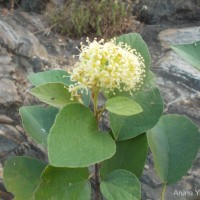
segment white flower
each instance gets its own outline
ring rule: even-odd
[[[88,46],[81,44],[79,60],[75,65],[71,72],[71,80],[76,82],[72,85],[70,85],[69,90],[74,94],[76,94],[78,89],[82,90],[86,90],[90,89],[94,92],[99,91],[113,91],[117,88],[121,91],[129,91],[132,95],[132,91],[138,90],[144,82],[145,73],[145,69],[144,60],[141,55],[137,53],[135,49],[131,49],[127,44],[120,43],[116,45],[115,40],[104,43],[104,41],[102,40],[98,42],[95,40],[90,43],[88,38],[87,40]]]

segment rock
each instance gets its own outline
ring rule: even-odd
[[[4,65],[8,65],[12,60],[10,53],[9,55],[5,48],[0,47],[0,64]]]
[[[153,65],[152,69],[156,75],[157,79],[157,82],[165,102],[165,113],[174,113],[188,116],[191,119],[200,126],[200,72],[195,68],[190,65],[186,62],[177,54],[169,48],[170,45],[177,44],[181,44],[183,41],[187,43],[194,42],[199,36],[199,27],[191,27],[193,28],[177,29],[168,29],[160,32],[158,37],[159,41],[162,45],[162,48],[160,52],[160,59]],[[197,158],[193,163],[192,168],[188,172],[181,180],[174,184],[168,186],[166,191],[165,198],[172,200],[193,200],[198,198],[195,192],[199,190],[199,186],[200,180],[199,176],[200,170],[200,153]],[[149,199],[154,200],[159,200],[161,195],[162,187],[161,181],[153,168],[154,167],[152,154],[150,153],[148,156],[146,164],[150,168],[144,170],[144,173],[141,179],[142,185],[142,199],[145,200]],[[154,54],[153,50],[151,53]]]
[[[180,181],[176,184],[167,186],[165,195],[165,199],[168,200],[194,200],[196,195],[195,192],[191,186],[191,183],[187,181],[183,180],[185,181]],[[160,200],[161,198],[161,194],[163,187],[162,185],[156,188],[152,187],[151,184],[142,184],[142,200]],[[191,178],[190,181],[192,181]]]
[[[157,188],[161,186],[162,184],[161,180],[159,178],[155,172],[155,170],[151,168],[152,169],[144,170],[144,171],[143,175],[141,179],[142,183],[150,185],[152,188]]]
[[[69,52],[69,55],[72,48],[69,41],[67,41],[65,37],[61,38],[54,34],[53,39],[47,39],[45,33],[49,27],[45,28],[47,25],[42,17],[36,14],[32,14],[33,16],[23,12],[16,11],[15,14],[8,17],[2,17],[0,20],[0,43],[1,49],[5,50],[8,55],[8,53],[11,55],[6,57],[0,54],[0,62],[8,64],[14,63],[18,66],[15,66],[22,69],[20,70],[26,74],[43,71],[44,69],[51,68],[59,68],[66,65],[69,60],[65,55]],[[58,37],[63,42],[56,41]]]
[[[146,164],[144,167],[145,170],[148,170],[149,168],[148,164],[147,166]]]
[[[0,164],[0,181],[4,180],[3,179],[3,167],[1,163]]]
[[[0,115],[0,123],[7,124],[11,124],[15,121],[13,120],[9,117],[5,115]]]
[[[16,26],[20,26],[27,30],[28,30],[35,35],[36,33],[40,33],[41,31],[45,30],[45,27],[48,26],[47,22],[45,22],[41,16],[41,15],[34,13],[29,14],[29,13],[16,10],[15,13],[8,18],[5,19],[5,21],[9,24],[14,27]]]
[[[43,57],[47,56],[47,53],[45,49],[39,42],[37,38],[31,33],[28,30],[24,29],[18,25],[16,25],[12,24],[12,28],[7,22],[0,20],[0,45],[5,48],[9,52],[27,57],[39,56],[39,57],[43,56]]]
[[[1,107],[2,105],[6,107],[18,104],[21,102],[21,99],[17,92],[16,86],[15,86],[14,82],[7,78],[1,78],[0,85],[0,103]]]
[[[18,11],[13,12],[15,13],[5,16],[1,15],[0,18],[0,200],[12,200],[11,195],[4,189],[1,177],[2,167],[5,160],[12,156],[19,156],[23,155],[42,160],[47,162],[48,161],[46,148],[36,143],[28,136],[24,134],[25,132],[22,127],[17,124],[20,124],[19,109],[20,105],[29,105],[36,102],[35,98],[29,95],[27,91],[33,86],[27,81],[27,77],[30,73],[42,71],[51,68],[61,68],[61,66],[66,66],[66,62],[65,53],[71,50],[71,45],[66,51],[66,47],[65,43],[69,43],[64,36],[61,40],[56,39],[61,37],[59,36],[55,39],[55,34],[50,40],[44,33],[45,27],[45,23],[41,16],[34,14],[30,15],[26,13]],[[54,55],[47,51],[44,44],[49,45],[56,49],[57,53]],[[34,4],[34,1],[25,1],[30,4]]]
[[[149,154],[147,159],[147,163],[148,163],[149,169],[145,169],[141,178],[142,186],[142,200],[148,200],[146,199],[153,200],[160,200],[163,185],[160,179],[156,173],[154,168],[153,168],[152,164],[149,163],[149,161],[151,162],[153,161],[152,154]],[[189,175],[185,176],[179,181],[176,184],[168,185],[166,190],[165,197],[166,200],[170,199],[171,200],[194,200],[195,192],[195,188],[193,183],[192,185],[193,179],[193,175],[187,174]],[[184,191],[188,191],[188,194],[183,195],[179,194],[180,195],[176,194],[180,192],[184,193]],[[192,196],[189,195],[189,193],[192,193]],[[191,171],[195,171],[193,168]],[[199,181],[199,180],[200,179],[196,180]]]
[[[67,0],[51,0],[51,4],[52,2],[55,6],[59,7],[62,7],[66,1]]]
[[[24,11],[28,12],[32,12],[41,13],[46,7],[46,3],[49,1],[47,0],[42,0],[44,1],[38,0],[31,0],[33,1],[27,0],[21,0],[21,2],[20,6]]]
[[[134,4],[133,13],[133,14],[138,13],[138,17],[143,21],[150,24],[153,24],[165,21],[181,20],[190,21],[198,21],[200,16],[200,0],[192,0],[188,1],[182,0],[140,0],[135,6]]]
[[[9,200],[13,199],[13,195],[10,193],[8,193],[2,183],[3,181],[3,166],[1,162],[0,165],[0,200]]]
[[[16,65],[14,64],[7,64],[9,65],[5,64],[5,66],[3,62],[1,63],[0,61],[0,78],[8,78],[12,79],[10,75],[14,73],[16,68]],[[0,56],[0,60],[3,59],[1,55]],[[8,59],[8,58],[6,55],[4,58]]]
[[[6,125],[0,124],[0,135],[5,137],[11,140],[12,140],[17,143],[20,144],[25,141],[25,139],[23,135],[14,127],[10,125]]]
[[[16,125],[15,128],[20,132],[24,134],[25,132],[23,128],[19,125]]]
[[[13,72],[14,70],[15,72],[15,66],[9,64],[12,62],[12,56],[9,51],[8,53],[7,50],[0,45],[0,77],[4,77],[6,75],[4,74],[9,74]]]
[[[17,35],[12,28],[12,27],[5,22],[1,21],[0,22],[0,39],[2,47],[4,45],[5,45],[9,47],[10,49],[14,50],[19,42],[19,37],[18,39]]]
[[[10,138],[5,137],[2,135],[1,134],[2,132],[0,131],[0,158],[4,157],[5,156],[9,153],[15,150],[15,149],[20,145],[14,142],[15,141],[8,139]]]
[[[25,134],[19,131],[13,126],[4,124],[0,124],[0,162],[4,162],[8,157],[19,155],[25,155],[36,158],[44,160],[48,161],[47,160],[47,153],[45,148],[39,147],[41,148],[37,147],[40,145],[33,143],[35,142],[30,142],[32,140],[28,137],[29,142],[28,143],[27,141],[27,137],[23,135]]]
[[[189,28],[175,29],[177,28],[169,29],[165,30],[160,32],[158,36],[159,41],[161,41],[161,44],[164,49],[169,49],[170,47],[170,45],[183,44],[195,42],[200,40],[200,27],[192,27],[194,28]],[[188,37],[189,36],[191,37]]]
[[[200,72],[195,68],[186,62],[177,54],[171,50],[168,50],[163,56],[156,64],[155,68],[153,69],[157,76],[157,80],[166,104],[166,112],[171,113],[175,113],[182,114],[186,115],[200,125],[200,79]],[[200,27],[195,27],[193,28],[179,29],[175,29],[172,31],[169,29],[160,33],[159,35],[159,39],[164,48],[169,48],[169,45],[182,43],[182,41],[193,42],[197,39],[200,29]],[[193,35],[193,37],[190,36]]]

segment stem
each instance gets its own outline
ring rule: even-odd
[[[161,200],[165,200],[165,196],[166,186],[168,185],[164,184],[162,191],[161,198]]]
[[[104,111],[106,110],[105,107],[101,109],[100,109],[98,113],[98,121],[99,121]]]
[[[96,164],[95,165],[95,170],[94,174],[95,184],[95,200],[101,200],[100,184],[100,169],[99,171],[100,167],[100,164],[98,163]]]
[[[95,187],[95,200],[101,200],[100,184],[100,163],[96,163],[94,167],[95,167],[94,175]],[[97,121],[97,125],[99,121],[99,119],[98,115],[99,117],[98,102],[98,95],[99,91],[97,91],[93,93],[93,97],[94,111],[94,115]]]
[[[95,92],[93,97],[94,111],[94,115],[96,119],[98,120],[98,92],[99,91]],[[97,122],[98,122],[99,121],[97,121]]]

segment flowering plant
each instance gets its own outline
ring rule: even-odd
[[[7,189],[15,194],[15,200],[99,200],[103,199],[112,200],[139,200],[141,196],[141,188],[139,180],[142,174],[149,146],[154,156],[155,168],[163,183],[162,199],[164,199],[166,185],[174,183],[180,179],[190,167],[197,154],[200,143],[200,136],[197,126],[186,117],[177,115],[162,115],[163,109],[163,101],[159,91],[155,84],[155,77],[149,68],[150,64],[150,56],[146,44],[138,34],[126,34],[107,42],[94,40],[92,43],[87,40],[88,46],[81,44],[79,60],[74,67],[67,72],[62,70],[53,70],[30,75],[29,79],[35,87],[29,92],[47,105],[27,106],[20,108],[23,126],[28,134],[37,142],[47,148],[49,161],[45,162],[27,157],[12,157],[5,162],[4,173],[4,182]],[[109,116],[109,128],[101,127],[107,112]],[[104,94],[105,98],[103,105],[99,104],[99,94]]]
[[[108,92],[117,89],[120,91],[135,91],[143,84],[143,80],[146,75],[144,61],[140,54],[138,54],[136,50],[131,48],[126,44],[120,42],[116,45],[114,40],[106,43],[102,40],[98,42],[95,39],[91,44],[87,39],[88,46],[81,45],[81,52],[79,56],[80,60],[81,61],[77,62],[71,74],[71,80],[77,82],[73,85],[70,85],[69,90],[70,92],[75,90],[76,92],[78,88],[87,90],[89,89],[94,92],[97,91],[104,91]]]

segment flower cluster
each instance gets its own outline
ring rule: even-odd
[[[120,43],[116,44],[115,39],[105,43],[101,39],[98,43],[96,39],[91,43],[88,38],[87,41],[88,45],[86,46],[82,44],[81,45],[79,60],[75,65],[71,72],[71,80],[76,82],[69,87],[69,91],[75,94],[79,90],[87,90],[89,89],[94,92],[97,91],[114,91],[114,89],[118,89],[120,91],[129,91],[132,95],[132,91],[138,90],[144,82],[145,73],[145,69],[144,60],[141,55],[137,53],[135,49],[131,49],[127,44]]]

